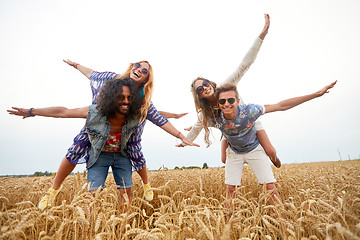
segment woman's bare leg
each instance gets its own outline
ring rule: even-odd
[[[52,188],[56,190],[60,188],[61,185],[67,176],[72,172],[76,165],[71,163],[64,157],[61,163],[57,172],[53,183]]]
[[[280,161],[277,157],[276,151],[272,144],[271,143],[265,130],[258,130],[257,133],[257,137],[259,141],[265,152],[275,166],[278,168],[281,166],[281,162]]]
[[[137,172],[141,178],[143,182],[143,184],[148,184],[148,175],[146,163],[145,165],[141,170],[137,171]]]
[[[151,191],[151,186],[148,180],[148,173],[146,163],[143,168],[137,172],[141,178],[143,182],[144,197],[149,201],[153,200],[154,194],[152,190]]]
[[[48,191],[41,199],[38,205],[38,208],[42,210],[53,205],[56,197],[61,190],[61,186],[66,177],[70,174],[75,167],[77,165],[71,163],[64,157],[59,167],[58,172],[57,172],[52,186]]]

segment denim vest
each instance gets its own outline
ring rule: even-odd
[[[111,129],[110,123],[105,116],[101,115],[96,108],[97,105],[93,104],[89,108],[88,114],[85,126],[88,134],[91,145],[91,148],[89,154],[89,159],[87,162],[87,169],[94,165],[101,153],[103,146],[104,146],[110,132],[110,127]],[[139,123],[139,119],[128,118],[124,125],[122,129],[121,140],[121,145],[120,149],[123,156],[128,158],[126,151],[127,143],[131,135],[135,130]]]

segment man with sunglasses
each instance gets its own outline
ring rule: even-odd
[[[113,79],[107,81],[101,89],[97,99],[97,103],[83,108],[68,109],[63,107],[33,108],[28,109],[18,108],[12,108],[15,110],[8,110],[9,114],[25,117],[38,115],[39,116],[65,118],[86,118],[86,122],[85,126],[90,139],[91,147],[87,164],[87,180],[89,184],[88,191],[94,191],[100,187],[104,188],[104,184],[107,176],[109,167],[111,166],[116,184],[119,186],[121,195],[126,191],[131,202],[132,172],[132,166],[127,154],[126,149],[127,143],[131,135],[135,130],[139,123],[138,109],[135,102],[133,104],[133,97],[136,92],[134,81],[129,78]]]
[[[130,64],[127,69],[123,74],[118,74],[114,72],[99,72],[68,59],[63,61],[77,70],[85,76],[89,81],[92,93],[92,104],[96,103],[96,98],[100,89],[108,80],[124,77],[130,77],[136,84],[139,91],[137,95],[144,99],[143,106],[139,106],[139,110],[142,116],[146,116],[146,119],[150,121],[157,126],[168,132],[174,128],[167,118],[180,118],[186,114],[177,114],[161,111],[157,111],[151,101],[151,97],[153,89],[153,77],[151,65],[146,61],[142,61]],[[38,203],[38,207],[42,210],[53,205],[58,194],[62,190],[64,180],[73,170],[77,164],[82,164],[87,162],[89,158],[88,150],[90,146],[89,138],[85,127],[84,126],[75,137],[72,144],[68,149],[60,164],[52,185]],[[148,177],[146,162],[142,149],[141,142],[141,137],[146,121],[142,121],[128,142],[127,151],[133,167],[133,171],[137,172],[141,178],[143,184],[144,196],[146,200],[151,201],[154,195]],[[176,131],[174,136],[179,134],[178,138],[184,136]]]
[[[219,87],[216,92],[216,96],[218,100],[218,104],[221,112],[218,118],[210,121],[210,125],[213,127],[217,126],[222,132],[228,143],[229,147],[227,150],[227,159],[225,169],[225,182],[227,186],[226,196],[229,200],[235,197],[234,193],[236,186],[241,186],[241,177],[244,164],[247,163],[252,169],[257,179],[259,184],[266,184],[266,190],[273,190],[273,195],[269,201],[271,205],[281,200],[274,183],[276,181],[266,155],[257,138],[254,123],[262,114],[279,111],[284,111],[310,100],[322,96],[335,86],[336,81],[316,92],[311,94],[293,98],[282,101],[276,104],[265,105],[247,104],[240,104],[239,95],[235,85],[229,84]],[[231,204],[227,205],[230,209]]]

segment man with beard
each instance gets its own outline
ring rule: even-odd
[[[30,114],[32,116],[38,115],[39,116],[63,118],[86,118],[86,128],[91,143],[91,147],[87,164],[87,179],[89,186],[88,191],[94,191],[100,187],[104,188],[104,184],[107,176],[109,167],[111,166],[114,178],[116,183],[119,187],[121,195],[121,202],[123,202],[122,194],[126,191],[131,203],[132,171],[132,165],[126,154],[126,145],[131,135],[135,130],[139,123],[138,110],[135,101],[133,104],[133,96],[136,91],[133,81],[129,78],[122,79],[116,79],[108,80],[99,93],[96,104],[91,105],[87,107],[72,109],[68,109],[64,107],[53,107],[32,109],[12,108],[15,110],[8,110],[9,114],[26,117]]]

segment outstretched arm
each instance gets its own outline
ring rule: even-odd
[[[262,42],[267,34],[270,24],[270,18],[268,14],[264,14],[265,20],[265,24],[262,31],[259,36],[255,41],[245,56],[240,64],[236,69],[222,84],[228,84],[228,83],[232,84],[237,85],[242,77],[250,67],[255,61],[262,44]]]
[[[14,115],[23,117],[23,119],[30,117],[37,116],[51,117],[58,118],[86,118],[88,113],[88,106],[86,107],[80,108],[70,109],[63,107],[58,107],[36,108],[32,108],[28,109],[15,107],[12,107],[13,110],[7,110],[10,115]]]
[[[151,121],[153,123],[160,127],[167,132],[172,135],[176,137],[181,139],[184,143],[193,146],[198,146],[199,148],[199,145],[193,143],[186,138],[181,133],[181,132],[174,128],[172,124],[165,118],[159,113],[151,101],[147,114],[147,119]]]
[[[329,92],[330,89],[334,87],[337,82],[337,81],[334,82],[326,86],[320,90],[316,92],[311,94],[284,100],[276,104],[266,105],[265,106],[265,113],[268,113],[278,111],[284,111],[306,102],[315,98],[323,96],[324,94]]]
[[[86,67],[79,64],[80,63],[72,62],[71,60],[67,59],[68,60],[62,60],[66,63],[70,66],[71,66],[78,70],[90,80],[90,76],[93,71],[92,69]]]
[[[176,137],[177,138],[181,139],[186,145],[195,146],[199,147],[199,145],[189,141],[182,133],[175,128],[173,126],[170,122],[167,122],[167,123],[161,126],[161,128],[170,134]]]
[[[197,137],[200,133],[203,128],[201,121],[203,117],[202,112],[198,113],[198,121],[191,127],[190,127],[188,131],[190,131],[187,135],[186,137],[188,140],[193,142]],[[184,142],[177,145],[175,146],[180,147],[185,147],[186,145]],[[187,130],[186,127],[185,130]]]
[[[184,113],[178,114],[172,113],[161,111],[158,112],[164,117],[168,119],[169,118],[173,118],[178,119],[188,114],[189,113]]]

